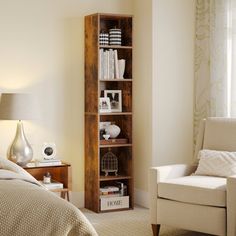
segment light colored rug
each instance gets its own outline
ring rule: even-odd
[[[134,210],[114,212],[110,213],[101,213],[97,214],[86,209],[81,209],[81,210],[92,224],[95,228],[99,235],[100,236],[152,236],[151,227],[149,221],[149,213],[148,209],[136,206]],[[169,227],[165,226],[161,226],[160,236],[210,236],[205,234],[188,231]]]

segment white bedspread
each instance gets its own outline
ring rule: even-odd
[[[36,180],[22,168],[7,160],[0,158],[0,236],[66,236],[64,235],[72,236],[76,235],[87,236],[97,236],[97,234],[92,226],[81,212],[73,205],[58,197],[53,193],[47,190]]]

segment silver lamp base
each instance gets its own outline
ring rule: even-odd
[[[12,161],[21,166],[26,166],[26,164],[32,160],[33,156],[33,152],[32,148],[26,138],[24,133],[23,124],[20,120],[17,124],[17,128],[15,137],[8,151],[8,159]]]

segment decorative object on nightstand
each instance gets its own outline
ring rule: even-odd
[[[52,166],[57,166],[62,164],[62,162],[61,160],[57,158],[56,160],[55,156],[56,158],[56,147],[55,143],[44,143],[42,148],[42,152],[43,160],[42,157],[39,159],[37,159],[34,161],[27,163],[26,167],[35,167]]]
[[[105,176],[108,176],[110,172],[113,173],[115,173],[115,176],[119,175],[117,174],[118,170],[118,157],[113,153],[112,153],[110,148],[109,147],[109,151],[102,156],[101,161],[101,171],[104,172],[105,172]]]
[[[46,184],[50,184],[51,182],[51,176],[50,172],[46,172],[46,173],[43,177],[43,183]]]
[[[33,159],[33,151],[25,135],[22,120],[30,120],[33,118],[33,114],[32,99],[29,94],[4,93],[1,95],[0,106],[0,120],[20,120],[17,124],[17,128],[15,137],[9,149],[8,154],[8,159],[16,163],[21,166],[24,166]]]
[[[42,154],[44,159],[48,160],[55,159],[56,155],[56,144],[54,143],[44,143],[42,149]]]

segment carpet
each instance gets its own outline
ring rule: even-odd
[[[96,230],[99,236],[152,236],[152,232],[151,227],[149,221],[149,211],[148,209],[136,206],[134,210],[123,211],[107,213],[100,213],[98,214],[93,212],[86,209],[81,209],[81,210],[92,224]],[[165,226],[161,226],[160,236],[211,236],[206,234],[189,231],[174,228]]]

